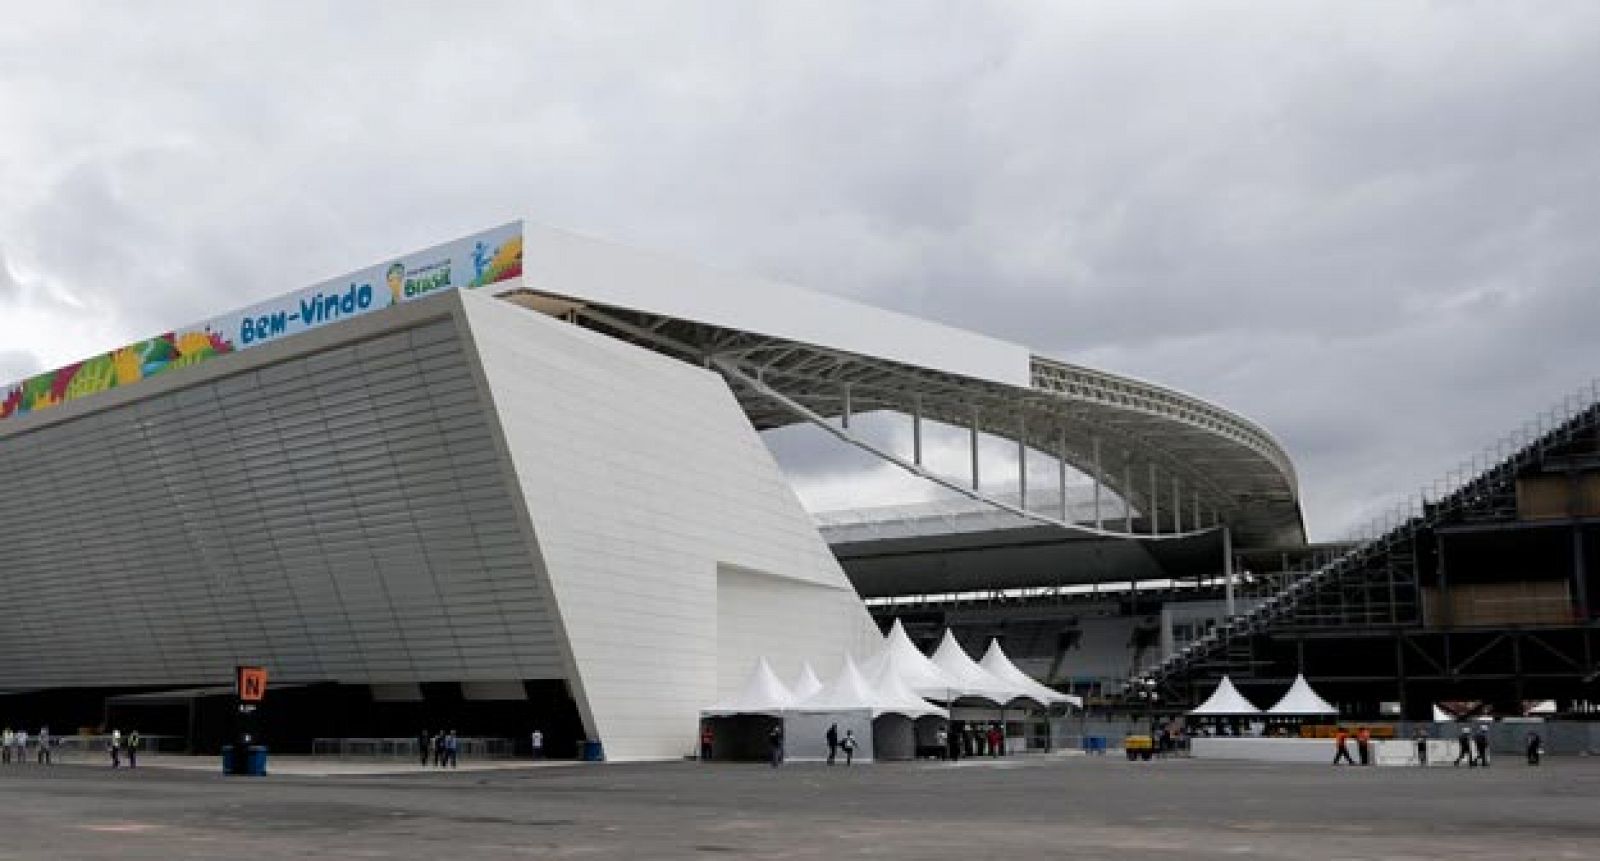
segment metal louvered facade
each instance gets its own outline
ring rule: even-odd
[[[0,474],[7,477],[0,513],[6,531],[0,562],[8,594],[25,596],[27,608],[0,628],[6,687],[199,684],[227,678],[238,663],[266,663],[280,680],[400,681],[553,678],[564,676],[546,599],[531,575],[533,564],[492,431],[493,419],[452,316],[437,317],[283,360],[261,350],[190,372],[203,381],[55,423],[0,429]]]

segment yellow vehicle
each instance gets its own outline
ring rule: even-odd
[[[1129,762],[1140,759],[1148,761],[1153,758],[1155,750],[1155,742],[1151,735],[1127,735],[1124,740],[1124,748]]]

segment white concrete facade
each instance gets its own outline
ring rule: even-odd
[[[804,660],[828,672],[848,650],[863,654],[878,640],[877,630],[836,561],[720,376],[482,296],[462,294],[463,308],[531,525],[541,570],[564,636],[571,683],[586,725],[613,759],[677,757],[692,752],[699,709],[734,691],[757,657],[766,655],[780,675],[795,675]]]

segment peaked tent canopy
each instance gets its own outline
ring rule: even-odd
[[[1338,709],[1330,704],[1313,690],[1302,674],[1297,676],[1291,687],[1276,704],[1267,710],[1267,714],[1283,716],[1301,716],[1338,715]]]
[[[1259,715],[1262,711],[1241,695],[1226,674],[1215,691],[1204,703],[1187,713],[1191,716],[1236,716]]]
[[[1004,652],[997,638],[992,638],[986,651],[979,664],[993,676],[1024,690],[1031,699],[1047,704],[1065,703],[1082,708],[1082,697],[1058,692],[1038,682],[1014,665]]]
[[[907,700],[875,690],[862,675],[853,659],[847,656],[836,678],[810,697],[792,707],[793,711],[815,713],[868,710],[874,718],[884,714],[897,714],[912,718],[928,715],[941,715],[945,713],[915,695]]]
[[[759,714],[777,716],[794,703],[794,696],[775,675],[764,656],[757,661],[740,693],[701,712],[706,716],[723,716],[739,714]]]
[[[911,641],[900,620],[896,619],[887,637],[882,651],[866,664],[868,675],[877,677],[886,665],[918,696],[941,701],[946,701],[959,694],[963,686],[958,680],[951,678],[919,650]]]
[[[958,696],[966,696],[984,699],[1002,706],[1011,701],[1022,698],[1032,699],[1041,704],[1048,704],[1049,700],[1036,697],[1021,687],[995,677],[971,658],[957,642],[951,630],[946,629],[942,639],[930,660],[948,676],[959,683]]]
[[[799,675],[791,690],[795,702],[800,702],[813,695],[823,687],[809,662],[804,662]]]
[[[871,683],[872,688],[885,704],[884,712],[904,715],[913,718],[932,715],[948,718],[948,711],[933,705],[917,694],[889,666],[884,665]],[[875,710],[874,717],[879,713]]]

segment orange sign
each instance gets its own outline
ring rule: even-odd
[[[237,671],[237,686],[238,696],[241,702],[250,703],[260,702],[264,697],[267,684],[267,671],[261,667],[239,667]]]

